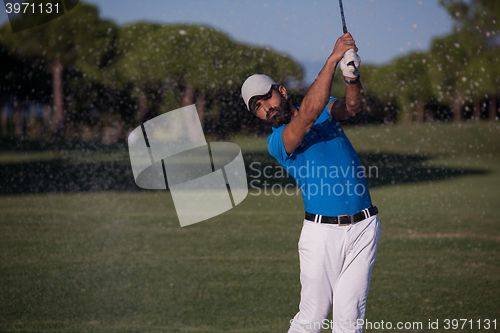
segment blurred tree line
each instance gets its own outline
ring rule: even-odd
[[[268,128],[249,113],[240,97],[240,88],[245,78],[254,73],[266,73],[291,90],[292,99],[298,103],[308,88],[299,86],[303,78],[303,68],[294,60],[269,48],[257,47],[235,42],[226,35],[210,27],[190,25],[165,25],[143,22],[121,26],[100,17],[96,7],[80,2],[74,10],[45,24],[13,34],[8,21],[0,29],[0,135],[39,138],[61,138],[112,143],[125,138],[130,130],[161,113],[195,103],[205,131],[223,138],[226,133],[239,131],[266,132]],[[367,102],[366,111],[353,121],[372,122],[423,121],[427,120],[496,118],[498,113],[500,68],[499,54],[500,2],[484,0],[463,1],[440,0],[456,21],[454,33],[434,40],[429,52],[415,52],[399,58],[383,66],[362,65],[362,76]],[[333,96],[343,96],[344,80],[337,80],[332,90]],[[41,19],[38,14],[19,18],[26,21]]]
[[[246,126],[258,131],[265,129],[246,109],[240,97],[240,88],[245,78],[254,73],[266,73],[284,84],[297,83],[303,79],[302,67],[291,58],[265,47],[255,47],[233,41],[226,35],[208,26],[180,25],[165,25],[143,22],[120,26],[101,18],[96,7],[80,2],[75,9],[45,24],[13,34],[9,21],[0,28],[0,135],[88,140],[99,140],[105,143],[111,143],[124,138],[130,130],[161,113],[195,103],[206,132],[224,136],[226,132],[242,130]],[[18,18],[26,21],[16,26],[31,26],[41,18],[39,13]]]
[[[441,0],[440,2],[456,21],[453,34],[433,39],[429,52],[413,52],[398,58],[383,66],[362,65],[361,72],[367,103],[367,109],[357,121],[364,121],[393,123],[399,121],[408,122],[412,121],[419,122],[437,120],[456,120],[469,119],[473,120],[486,119],[494,120],[498,118],[500,91],[499,87],[500,79],[500,1],[484,0]],[[339,80],[333,88],[333,94],[342,94],[344,84]]]

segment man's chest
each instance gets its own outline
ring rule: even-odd
[[[308,132],[305,136],[301,144],[298,148],[298,153],[302,153],[310,156],[311,157],[319,153],[327,153],[332,150],[336,150],[345,146],[345,135],[341,127],[334,121],[327,120],[320,123],[316,123]]]

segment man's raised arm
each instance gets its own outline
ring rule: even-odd
[[[297,114],[291,121],[289,125],[283,130],[282,137],[285,149],[288,154],[292,153],[301,143],[305,135],[319,117],[329,101],[332,83],[336,67],[343,57],[347,50],[352,49],[357,51],[354,40],[350,34],[346,33],[338,39],[332,52],[321,71],[305,96],[300,106],[300,110]]]
[[[359,70],[358,71],[361,60],[357,54],[353,52],[347,52],[341,62],[340,65],[346,84],[345,97],[333,101],[329,108],[329,111],[332,117],[336,120],[345,120],[361,111],[363,109],[364,101],[364,91],[360,81]],[[351,69],[348,64],[352,63],[356,64],[355,71],[351,73]]]

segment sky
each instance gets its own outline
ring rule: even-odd
[[[254,45],[268,46],[280,52],[286,53],[301,63],[306,71],[306,82],[312,82],[328,57],[338,37],[342,35],[342,26],[338,0],[321,0],[315,1],[295,0],[196,0],[88,0],[86,1],[99,7],[102,17],[123,24],[139,21],[150,21],[162,23],[202,23],[218,29],[227,34],[237,41]],[[446,35],[452,31],[453,22],[445,9],[439,5],[439,0],[344,0],[343,3],[348,30],[353,36],[359,49],[358,53],[363,63],[382,64],[414,50],[427,51],[434,37]],[[0,23],[7,19],[5,12],[0,11]]]

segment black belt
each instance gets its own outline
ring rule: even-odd
[[[361,221],[369,217],[376,215],[378,212],[377,206],[372,206],[360,212],[352,215],[328,216],[324,216],[316,214],[305,212],[305,219],[317,223],[336,224],[343,225],[347,225],[356,223]]]

